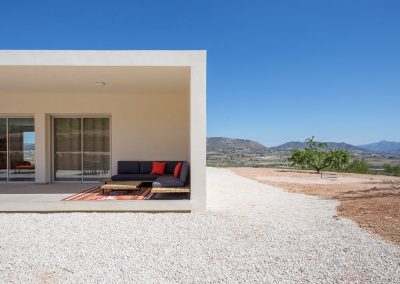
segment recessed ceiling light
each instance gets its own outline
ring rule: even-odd
[[[95,82],[96,86],[104,86],[107,84],[104,82],[96,82],[96,84]]]

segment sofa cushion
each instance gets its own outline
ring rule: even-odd
[[[153,162],[152,165],[152,170],[150,174],[154,174],[163,175],[165,172],[166,162]]]
[[[118,161],[118,174],[138,174],[140,173],[139,168],[140,163],[137,161]]]
[[[152,184],[153,187],[183,187],[185,184],[178,178],[172,175],[165,175],[158,177]]]
[[[166,161],[167,164],[166,165],[165,174],[169,175],[173,175],[174,174],[174,170],[176,166],[179,162],[180,161]]]
[[[159,176],[158,175],[144,174],[118,174],[111,177],[112,181],[152,181],[156,180]]]
[[[174,170],[174,171],[173,175],[178,178],[180,177],[180,173],[182,166],[182,162],[179,162],[176,166]]]
[[[185,185],[187,181],[187,177],[189,172],[189,164],[187,162],[183,162],[182,164],[182,168],[181,169],[179,178],[181,182],[183,182]]]
[[[140,164],[140,173],[143,174],[150,174],[152,170],[152,161],[141,161]]]

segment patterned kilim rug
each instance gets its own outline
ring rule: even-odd
[[[110,193],[106,193],[103,195],[100,185],[89,189],[78,194],[76,194],[62,200],[69,201],[90,201],[95,200],[93,201],[102,200],[145,200],[152,199],[151,187],[143,187],[136,191],[113,191]]]

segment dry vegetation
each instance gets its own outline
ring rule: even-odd
[[[394,242],[400,245],[400,177],[395,177],[375,175],[369,175],[345,173],[324,173],[322,180],[319,174],[309,171],[302,171],[271,168],[231,168],[236,174],[259,181],[260,182],[287,190],[287,191],[314,195],[326,198],[332,198],[340,200],[340,204],[338,208],[338,215],[349,218],[357,222],[360,226],[369,230],[381,236],[386,239]]]

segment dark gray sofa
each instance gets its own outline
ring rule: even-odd
[[[176,178],[173,174],[175,167],[180,161],[161,161],[166,163],[165,174],[161,176],[159,175],[151,175],[152,165],[152,161],[118,161],[118,174],[111,177],[112,181],[143,181],[152,182],[152,187],[183,187],[187,184],[187,180],[189,171],[189,166],[187,162],[183,161],[180,177]]]

